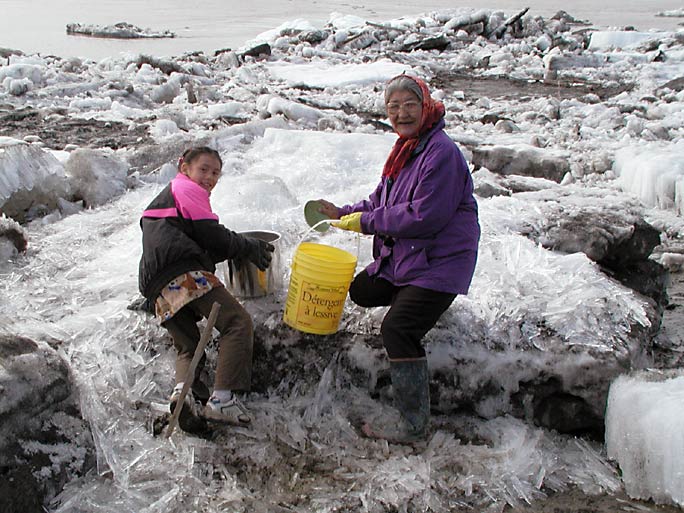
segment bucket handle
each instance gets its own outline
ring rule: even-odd
[[[339,221],[336,219],[323,219],[310,227],[305,233],[303,237],[302,237],[297,245],[297,247],[303,243],[312,232],[314,230],[319,226],[326,223],[333,223]],[[356,251],[357,265],[358,267],[358,261],[360,253],[360,239],[361,233],[357,232],[356,243],[357,241],[356,247]]]

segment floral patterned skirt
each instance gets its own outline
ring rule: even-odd
[[[162,323],[174,316],[184,306],[215,288],[224,286],[222,282],[213,274],[207,271],[189,271],[177,277],[163,287],[155,303],[155,312],[158,319]]]

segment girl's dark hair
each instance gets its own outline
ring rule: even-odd
[[[219,161],[221,169],[223,167],[223,163],[218,151],[206,146],[201,146],[188,149],[185,151],[179,160],[178,167],[180,168],[181,164],[185,162],[189,164],[195,159],[201,155],[206,154],[210,155],[216,158]]]

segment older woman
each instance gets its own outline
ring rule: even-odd
[[[393,129],[399,136],[385,163],[380,183],[367,200],[340,207],[321,199],[321,213],[338,220],[336,227],[373,235],[373,262],[354,278],[349,291],[352,301],[363,307],[390,306],[381,326],[382,340],[388,355],[395,402],[403,421],[400,426],[363,426],[362,430],[367,436],[402,443],[409,443],[426,438],[429,419],[429,376],[426,356],[421,341],[459,294],[467,294],[475,268],[480,232],[477,205],[473,195],[473,185],[467,164],[459,149],[444,131],[444,105],[431,98],[427,85],[421,79],[402,74],[389,81],[385,91],[386,110]]]

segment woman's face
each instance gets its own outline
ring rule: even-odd
[[[219,161],[216,157],[209,154],[200,154],[189,163],[183,162],[181,165],[181,172],[189,177],[193,181],[209,192],[213,190],[221,174],[221,165]]]
[[[397,90],[390,95],[386,104],[387,114],[393,128],[402,138],[409,138],[418,134],[422,115],[422,104],[419,98],[413,92],[406,90]]]

